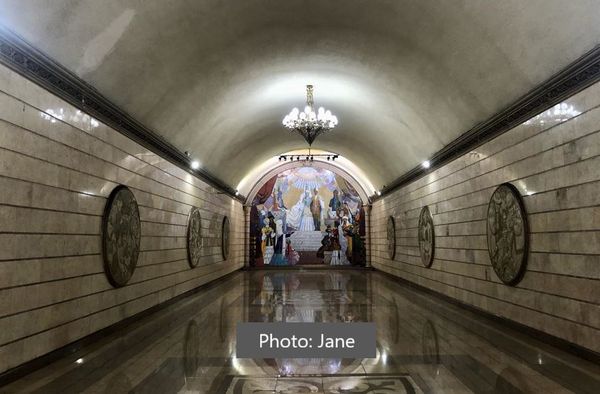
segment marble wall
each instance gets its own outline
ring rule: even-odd
[[[375,268],[451,297],[461,302],[545,332],[596,352],[600,351],[600,84],[596,84],[565,101],[561,106],[549,110],[423,177],[375,202],[372,211],[372,263]],[[530,229],[530,247],[527,270],[521,282],[513,287],[502,284],[491,267],[486,238],[486,216],[489,199],[496,187],[503,182],[512,182],[523,197]],[[435,231],[435,257],[430,269],[423,265],[419,254],[417,231],[419,212],[426,204],[432,212]],[[396,251],[394,260],[389,259],[386,225],[388,216],[394,216],[396,225]]]
[[[8,69],[0,66],[0,373],[49,352],[242,267],[243,261],[244,214],[240,202],[218,192],[202,181],[85,114]],[[118,184],[125,184],[132,190],[139,205],[141,221],[141,248],[137,268],[127,286],[117,289],[112,287],[105,276],[101,252],[101,221],[106,199]],[[190,270],[186,249],[186,223],[192,205],[201,208],[204,243],[200,265]],[[220,230],[224,214],[230,218],[231,240],[229,258],[224,261],[221,253]]]

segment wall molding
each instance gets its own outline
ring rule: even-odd
[[[431,164],[430,168],[426,169],[419,165],[402,175],[381,190],[381,195],[371,197],[374,201],[378,200],[398,189],[409,184],[430,173],[517,126],[592,85],[600,80],[600,44],[534,89],[491,117],[475,126],[458,137],[433,155],[429,160]]]
[[[145,126],[109,100],[93,87],[60,64],[34,47],[19,36],[0,24],[0,63],[33,82],[82,111],[88,114],[184,170],[196,176],[222,193],[242,201],[237,195],[233,188],[206,170],[201,169],[195,170],[191,169],[191,158],[167,141],[156,132]]]

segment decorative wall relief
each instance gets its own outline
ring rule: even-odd
[[[420,254],[422,262],[425,267],[430,267],[434,259],[435,239],[434,225],[432,216],[428,207],[424,206],[420,213],[418,225],[418,241]]]
[[[512,185],[508,183],[503,183],[493,193],[488,206],[487,219],[487,236],[488,250],[492,266],[499,279],[506,284],[513,285],[519,282],[525,270],[529,244],[527,218],[522,199],[518,190]]]
[[[109,281],[113,286],[118,287],[124,286],[130,279],[136,267],[140,248],[141,228],[138,204],[132,192],[125,186],[119,185],[111,192],[104,210],[102,226],[102,249],[105,271]]]
[[[199,208],[193,206],[188,217],[187,236],[187,245],[188,261],[191,268],[195,268],[199,263],[201,259],[201,255],[203,244],[203,240],[201,228],[201,216]]]
[[[387,232],[388,252],[388,256],[390,260],[394,260],[395,256],[396,248],[396,235],[395,222],[393,217],[389,215],[387,222]]]
[[[229,255],[229,248],[230,224],[229,220],[227,216],[225,216],[222,223],[222,233],[221,237],[222,243],[221,248],[222,246],[222,255],[224,260],[227,260]]]

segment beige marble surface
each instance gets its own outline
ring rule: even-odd
[[[598,352],[600,347],[600,221],[600,133],[597,125],[600,118],[600,85],[596,84],[565,101],[577,111],[576,116],[555,117],[551,110],[520,125],[499,137],[374,203],[372,211],[372,254],[375,267],[487,311],[516,321]],[[487,203],[496,186],[504,182],[512,182],[523,196],[530,228],[530,249],[527,273],[516,287],[504,286],[497,278],[491,266],[487,250],[486,227]],[[429,206],[434,218],[436,238],[435,261],[429,270],[420,263],[416,234],[419,210],[424,205]],[[397,251],[395,261],[388,260],[385,223],[389,215],[396,217]]]
[[[193,176],[5,68],[0,66],[0,246],[0,372],[37,357],[239,268],[243,265],[244,216],[241,204],[223,195]],[[113,289],[105,278],[101,256],[100,225],[106,198],[117,184],[124,184],[131,188],[139,204],[141,223],[141,249],[137,268],[127,287]],[[202,215],[202,234],[205,239],[200,266],[193,270],[188,266],[185,239],[188,212],[193,205],[199,207]],[[231,251],[229,260],[223,261],[220,249],[220,223],[225,214],[231,220]]]

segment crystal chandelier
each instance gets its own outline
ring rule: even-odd
[[[291,112],[283,119],[283,125],[291,131],[299,133],[307,142],[311,146],[314,141],[319,135],[336,127],[338,123],[337,117],[333,115],[330,111],[320,107],[316,113],[314,112],[313,85],[307,85],[306,102],[306,106],[303,112],[299,112],[298,108],[293,108]]]

